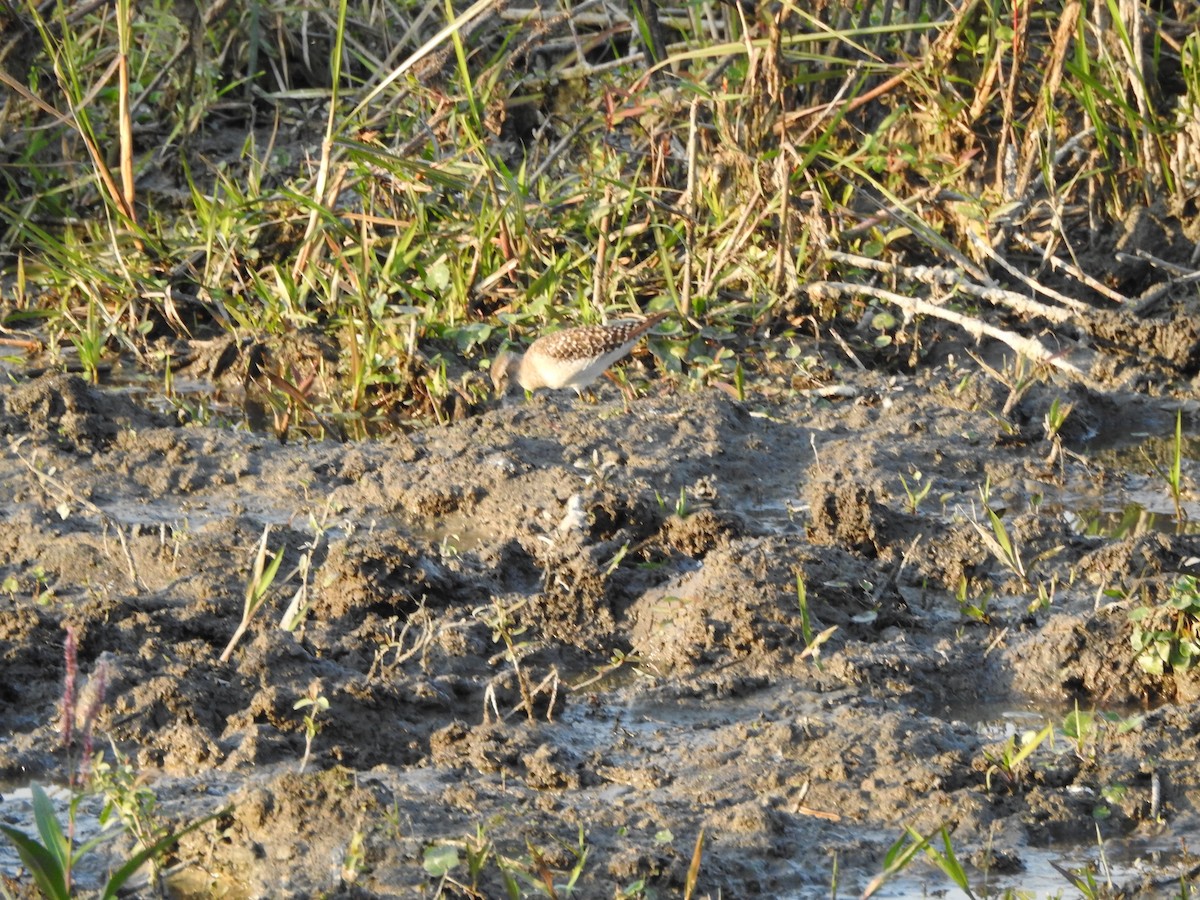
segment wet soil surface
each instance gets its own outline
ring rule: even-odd
[[[1199,564],[1200,548],[1186,529],[1102,528],[1080,510],[1119,511],[1130,481],[1082,440],[1104,427],[1172,434],[1174,407],[1046,384],[1029,390],[1006,421],[997,415],[1009,394],[984,376],[941,368],[909,378],[847,374],[845,396],[755,405],[716,391],[671,395],[661,388],[628,403],[608,384],[595,403],[541,394],[447,426],[356,444],[280,441],[240,431],[188,426],[70,376],[50,375],[0,389],[0,667],[0,791],[62,779],[67,757],[59,739],[66,625],[77,630],[80,675],[103,671],[107,690],[95,731],[128,756],[157,797],[156,817],[178,825],[220,811],[174,850],[177,893],[228,896],[504,896],[510,877],[529,895],[582,897],[681,896],[697,859],[695,897],[858,895],[908,826],[926,836],[945,826],[977,885],[1027,885],[1048,857],[1078,869],[1106,848],[1152,847],[1116,878],[1128,890],[1155,891],[1193,866],[1180,840],[1200,828],[1200,678],[1148,675],[1133,661],[1130,610],[1167,598],[1170,586]],[[238,625],[262,534],[284,559],[244,637],[220,660]],[[1072,402],[1073,453],[1052,454],[1040,425],[1055,397]],[[947,882],[923,861],[906,873],[912,893]],[[306,765],[306,712],[296,701],[323,696]],[[1146,477],[1138,488],[1172,511],[1165,487]],[[1020,759],[1022,744],[1049,723],[1055,732]],[[15,800],[1,807],[7,822],[29,815]],[[989,506],[1014,551],[1006,557]]]

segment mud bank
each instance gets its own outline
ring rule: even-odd
[[[979,884],[1020,886],[1028,861],[1051,848],[1069,868],[1096,857],[1097,832],[1112,850],[1147,841],[1159,851],[1154,864],[1126,870],[1124,887],[1151,891],[1191,868],[1177,841],[1199,827],[1197,679],[1149,676],[1132,659],[1130,609],[1162,598],[1199,555],[1195,538],[1140,528],[1105,536],[1081,527],[1074,500],[1086,487],[1111,498],[1123,482],[1080,442],[1053,463],[1039,426],[1056,390],[1032,390],[1015,413],[1017,435],[991,414],[1004,400],[983,378],[935,369],[911,379],[858,374],[850,398],[754,405],[714,392],[623,400],[608,386],[594,406],[558,397],[497,408],[454,425],[362,444],[292,443],[236,431],[191,427],[63,375],[0,388],[0,582],[0,776],[8,786],[61,780],[66,758],[59,739],[64,625],[77,629],[82,673],[106,669],[107,695],[98,725],[153,787],[160,819],[178,824],[224,809],[173,852],[191,891],[229,896],[501,896],[510,877],[529,892],[595,897],[681,895],[703,829],[696,897],[806,897],[861,893],[907,826],[927,835],[945,826]],[[225,664],[218,660],[239,622],[255,552],[266,528],[268,549],[285,555],[266,602]],[[1074,392],[1072,420],[1082,433],[1111,413],[1114,400]],[[305,697],[325,697],[305,770]],[[1049,724],[1054,734],[1014,764],[1023,740]],[[1004,556],[980,489],[1016,552]],[[921,863],[912,876],[945,887],[935,869]],[[1174,421],[1143,400],[1146,421]],[[299,591],[292,630],[278,626]],[[16,822],[29,811],[10,802],[3,814]]]

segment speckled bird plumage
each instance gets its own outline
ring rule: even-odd
[[[641,320],[623,320],[603,325],[571,328],[540,337],[531,344],[524,354],[500,353],[492,364],[491,375],[497,391],[503,393],[509,384],[516,383],[526,390],[572,388],[578,393],[593,382],[610,366],[628,354],[642,336],[666,317],[666,312],[655,314]]]

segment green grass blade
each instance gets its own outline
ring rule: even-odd
[[[44,846],[54,856],[60,870],[65,873],[70,871],[71,855],[70,844],[57,818],[52,801],[40,785],[33,783],[31,789],[36,825]]]
[[[67,900],[69,893],[66,885],[65,872],[60,865],[58,857],[45,847],[33,840],[21,831],[6,825],[0,825],[0,833],[4,834],[14,846],[23,864],[32,875],[39,889],[51,900]]]
[[[149,860],[160,855],[173,846],[186,835],[220,816],[225,814],[228,810],[221,810],[195,822],[178,832],[168,835],[149,847],[143,848],[110,876],[100,900],[114,900],[122,886]]]

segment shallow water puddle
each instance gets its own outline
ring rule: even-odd
[[[213,874],[197,866],[189,866],[170,873],[166,878],[166,895],[173,900],[209,900],[209,898],[222,898],[222,900],[248,900],[255,895],[249,887],[226,876]]]
[[[989,740],[1002,740],[1030,729],[1038,730],[1053,718],[1054,711],[1030,706],[1018,709],[1012,702],[975,702],[966,700],[960,703],[944,706],[938,715],[947,721],[960,721],[968,725],[980,736]],[[1060,715],[1055,721],[1062,721]]]
[[[382,523],[384,527],[396,529],[438,550],[443,557],[476,550],[494,544],[497,538],[495,524],[472,513],[455,512],[439,517],[427,517],[415,516],[391,519]]]
[[[776,535],[801,534],[804,530],[804,523],[809,511],[808,504],[796,499],[787,499],[780,501],[766,501],[738,509],[754,526],[763,532]]]
[[[1059,508],[1066,519],[1074,528],[1078,534],[1116,539],[1152,532],[1179,535],[1200,535],[1200,507],[1195,504],[1185,504],[1185,510],[1188,506],[1197,507],[1186,519],[1180,520],[1173,511],[1154,511],[1136,502],[1132,502],[1119,509],[1082,505],[1074,509]]]
[[[1182,409],[1181,431],[1185,442],[1200,440],[1200,410],[1196,409],[1194,403],[1169,401],[1160,406],[1138,403],[1123,411],[1121,417],[1110,417],[1102,419],[1095,430],[1082,441],[1074,444],[1071,449],[1081,453],[1095,454],[1107,451],[1127,452],[1149,441],[1173,441],[1177,410]]]
[[[0,785],[0,821],[25,833],[42,844],[34,818],[33,799],[30,785],[26,784],[19,786]],[[78,859],[73,871],[73,880],[75,888],[98,889],[102,887],[110,872],[126,860],[109,852],[109,842],[103,841],[94,850]],[[84,798],[76,808],[73,826],[73,843],[76,848],[105,831],[99,819],[104,802],[95,796]],[[68,830],[71,792],[63,786],[42,784],[43,788],[53,804],[58,821],[64,833]],[[12,878],[25,871],[12,842],[0,835],[0,873]],[[109,829],[115,839],[121,832],[121,828]]]
[[[1200,534],[1200,500],[1191,489],[1200,477],[1195,471],[1200,460],[1200,425],[1185,418],[1183,436],[1179,448],[1181,492],[1177,508],[1169,477],[1175,461],[1174,420],[1172,415],[1162,431],[1110,430],[1081,445],[1075,452],[1086,467],[1071,466],[1072,477],[1063,485],[1041,482],[1031,487],[1022,507],[1035,505],[1045,512],[1062,515],[1079,535],[1116,539],[1152,532],[1181,535]]]
[[[108,518],[108,523],[136,536],[140,533],[157,533],[164,547],[174,546],[207,526],[246,517],[261,525],[282,528],[302,526],[308,523],[297,517],[296,510],[272,506],[268,497],[248,494],[238,500],[193,499],[170,494],[146,500],[116,497],[107,499],[93,498],[93,502]],[[323,533],[334,538],[343,536],[345,532],[331,526]],[[59,514],[66,518],[73,513],[65,505]]]
[[[1064,897],[1087,896],[1078,885],[1087,884],[1089,876],[1102,896],[1131,896],[1122,890],[1136,889],[1148,876],[1162,896],[1178,896],[1179,878],[1192,872],[1197,858],[1182,848],[1180,836],[1165,833],[1153,840],[1141,839],[1120,842],[1106,841],[1102,845],[1082,843],[1054,848],[1023,847],[1019,852],[1020,871],[1011,874],[985,873],[961,860],[975,896],[988,898],[1009,890],[1025,900],[1057,900]],[[904,900],[920,897],[963,898],[969,896],[953,884],[933,863],[922,860],[884,886],[871,897]]]
[[[1040,508],[1048,512],[1061,514],[1077,534],[1115,539],[1152,532],[1182,535],[1200,533],[1200,500],[1181,498],[1180,510],[1183,517],[1176,510],[1165,483],[1134,473],[1127,473],[1120,484],[1113,486],[1100,486],[1075,483],[1055,492],[1054,499],[1043,503]],[[1185,474],[1185,486],[1189,479]]]

